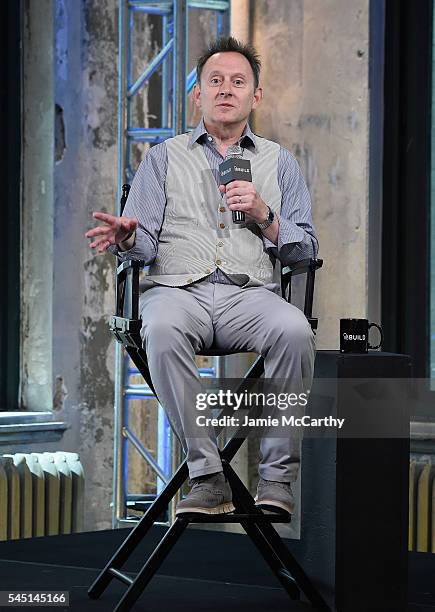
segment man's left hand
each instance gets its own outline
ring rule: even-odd
[[[227,186],[223,185],[219,186],[220,192],[226,194],[227,205],[230,210],[236,210],[244,212],[246,216],[246,222],[264,223],[268,216],[268,207],[258,194],[252,182],[240,180],[230,182]]]

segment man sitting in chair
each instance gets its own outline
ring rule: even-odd
[[[264,93],[259,84],[260,60],[256,50],[231,38],[217,40],[197,62],[197,81],[193,93],[195,104],[202,112],[202,119],[193,132],[179,135],[150,148],[135,174],[123,216],[119,217],[99,212],[92,215],[104,224],[88,231],[85,236],[94,239],[90,246],[99,252],[110,251],[123,259],[140,259],[150,266],[146,282],[148,287],[140,296],[141,334],[154,387],[186,454],[191,491],[177,506],[176,513],[195,512],[211,514],[230,512],[234,509],[231,490],[223,471],[213,428],[196,427],[196,412],[193,398],[204,391],[195,362],[195,354],[211,347],[229,351],[253,351],[265,357],[265,378],[290,380],[293,390],[305,391],[312,381],[315,352],[314,334],[303,312],[283,299],[272,276],[276,257],[284,264],[317,256],[318,244],[312,223],[310,197],[298,164],[290,152],[276,143],[255,135],[247,122],[250,112],[260,104]],[[297,478],[300,461],[300,442],[291,437],[274,437],[270,429],[262,437],[256,505],[269,509],[294,513],[294,501],[291,485]],[[220,185],[219,168],[231,145],[239,145],[242,157],[251,162],[252,182],[237,179],[225,186]],[[244,211],[245,223],[233,223],[231,211]]]

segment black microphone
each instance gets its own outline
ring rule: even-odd
[[[228,147],[225,159],[219,166],[220,180],[220,185],[226,185],[235,180],[243,180],[252,182],[251,167],[250,161],[242,158],[243,154],[242,148],[238,145],[232,145]],[[245,215],[244,211],[232,210],[232,219],[235,224],[240,224],[245,222]]]

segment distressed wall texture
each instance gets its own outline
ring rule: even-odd
[[[56,40],[55,72],[56,162],[54,173],[55,209],[53,353],[54,373],[60,377],[68,395],[64,403],[58,404],[59,415],[72,425],[62,444],[63,449],[79,451],[86,474],[86,529],[102,529],[111,527],[110,503],[112,494],[113,450],[114,363],[115,345],[107,325],[114,308],[114,258],[111,254],[95,255],[83,233],[94,224],[91,213],[97,210],[115,213],[117,193],[118,41],[118,2],[114,0],[87,0],[83,2],[56,0],[54,4]],[[135,39],[133,80],[138,77],[155,51],[154,20],[142,14],[136,14],[134,30]],[[131,479],[129,488],[133,492],[149,492],[150,472],[135,452],[130,452]],[[146,86],[134,100],[133,121],[139,125],[148,126],[152,117],[149,100],[151,96]],[[150,414],[132,405],[131,424],[139,438],[143,439]],[[145,147],[135,147],[132,152],[136,165],[141,160]]]
[[[55,207],[54,240],[53,353],[54,374],[62,376],[68,395],[64,404],[59,406],[58,415],[70,423],[71,427],[62,444],[80,453],[87,480],[86,529],[98,529],[110,527],[110,501],[113,458],[113,440],[112,436],[114,383],[114,347],[108,331],[108,320],[114,304],[113,275],[113,260],[110,255],[94,256],[83,233],[93,224],[91,215],[94,210],[115,211],[116,186],[117,32],[115,0],[94,0],[83,2],[56,0],[54,4],[56,37],[55,76],[56,130],[56,162],[54,173]]]
[[[253,42],[263,59],[262,83],[265,94],[263,104],[255,113],[255,128],[258,133],[287,147],[299,161],[312,197],[314,221],[320,242],[320,255],[325,263],[316,280],[315,313],[320,319],[317,341],[317,348],[339,348],[339,317],[366,317],[368,297],[367,264],[368,236],[368,123],[369,117],[368,76],[369,0],[294,0],[259,0],[251,4]]]
[[[52,272],[53,250],[53,146],[54,118],[53,95],[53,44],[53,22],[46,19],[46,15],[51,13],[52,0],[43,0],[35,4],[27,0],[23,4],[23,63],[26,67],[23,77],[23,120],[22,197],[21,215],[22,235],[22,262],[20,283],[21,303],[20,365],[21,369],[20,405],[31,410],[51,410],[52,375],[51,343],[52,333],[52,303],[53,281]],[[41,244],[40,252],[35,256],[36,244]]]

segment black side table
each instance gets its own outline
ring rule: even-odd
[[[331,606],[339,612],[404,612],[407,608],[408,511],[409,446],[409,416],[399,409],[395,424],[408,435],[400,438],[303,438],[301,482],[301,540],[286,540],[288,546],[310,576],[319,586]],[[322,386],[322,379],[337,379],[337,388],[340,389],[340,380],[347,378],[381,379],[410,378],[412,366],[410,356],[374,351],[364,354],[342,354],[338,351],[317,351],[313,392]],[[338,390],[336,402],[336,416],[352,417],[353,408]]]

